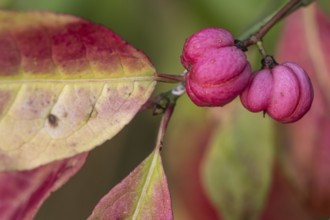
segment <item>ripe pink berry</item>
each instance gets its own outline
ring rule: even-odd
[[[270,69],[263,69],[254,73],[250,80],[249,84],[241,95],[241,102],[250,111],[255,112],[264,111],[274,119],[283,123],[289,123],[297,121],[307,113],[311,106],[313,99],[313,89],[309,77],[299,65],[291,62],[287,62]]]
[[[231,33],[223,29],[219,28],[207,28],[199,31],[195,33],[187,39],[184,45],[183,52],[181,59],[182,64],[188,69],[190,65],[194,63],[202,56],[210,50],[227,46],[234,46],[234,41],[233,37]]]
[[[222,106],[233,100],[238,95],[243,91],[247,84],[251,73],[251,68],[243,51],[242,51],[234,45],[234,40],[231,34],[226,30],[218,28],[208,28],[200,31],[191,36],[186,42],[184,46],[182,58],[182,63],[188,71],[186,75],[186,89],[188,95],[195,104],[201,106]]]

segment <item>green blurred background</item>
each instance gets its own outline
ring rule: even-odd
[[[272,12],[282,4],[284,0],[234,0],[230,1],[220,0],[184,0],[178,1],[170,0],[70,0],[0,0],[0,7],[15,10],[47,10],[55,12],[72,14],[109,27],[137,48],[142,50],[150,57],[158,72],[163,73],[180,74],[183,70],[180,61],[180,55],[185,39],[194,32],[205,27],[222,27],[228,29],[237,37],[262,18]],[[152,115],[150,111],[138,113],[136,118],[117,136],[91,152],[87,162],[81,171],[64,186],[53,194],[42,207],[36,219],[56,220],[61,219],[85,219],[91,212],[99,199],[131,171],[150,153],[153,148],[160,118]],[[265,45],[269,53],[273,52],[279,27],[275,27],[265,38]],[[251,49],[249,58],[255,66],[259,66],[257,50]],[[198,110],[185,97],[179,101],[178,105],[191,105],[191,111]],[[155,93],[166,90],[170,85],[160,85]],[[171,157],[166,152],[166,143],[164,153],[166,169],[166,157]],[[180,120],[180,116],[176,115],[175,120]]]

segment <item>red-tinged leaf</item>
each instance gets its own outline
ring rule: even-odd
[[[203,165],[203,183],[208,195],[221,214],[224,220],[259,219],[262,211],[271,180],[271,172],[273,164],[274,152],[274,139],[272,121],[268,118],[262,118],[262,114],[252,114],[245,109],[237,102],[221,110],[215,111],[214,115],[219,121],[219,125],[214,134],[209,144],[209,148],[204,158]]]
[[[155,86],[155,70],[146,56],[131,46],[110,30],[104,27],[73,16],[55,14],[48,12],[18,12],[0,11],[0,159],[0,170],[15,170],[30,169],[52,161],[69,157],[91,149],[109,139],[119,132],[132,118],[149,97]]]
[[[172,215],[171,202],[166,177],[164,172],[160,155],[158,150],[156,150],[151,154],[122,181],[112,189],[107,195],[102,198],[95,208],[88,220],[105,219],[151,219],[168,220],[173,219]]]
[[[208,117],[206,109],[201,108],[197,109],[192,104],[190,100],[182,99],[177,107],[175,112],[173,121],[170,125],[168,132],[168,138],[164,152],[166,155],[165,159],[167,166],[167,174],[171,188],[171,196],[173,203],[173,210],[175,219],[198,220],[202,219],[213,220],[220,219],[221,214],[216,212],[202,185],[201,164],[209,143],[210,139],[214,133],[216,126],[216,122],[214,118]]]
[[[301,199],[301,202],[311,208],[318,214],[330,215],[330,211],[330,138],[330,117],[329,119],[330,106],[330,18],[324,15],[316,4],[315,4],[303,10],[300,10],[288,18],[284,28],[278,55],[278,57],[281,61],[290,60],[300,64],[310,76],[314,87],[315,97],[311,109],[302,120],[289,126],[281,127],[284,136],[281,152],[281,161],[287,177],[295,190],[297,197]]]
[[[291,220],[295,219],[304,220],[312,220],[316,218],[311,213],[303,207],[299,200],[292,191],[292,189],[286,179],[278,168],[276,168],[273,173],[271,188],[268,197],[263,213],[260,219],[263,220]]]
[[[27,171],[4,172],[0,173],[0,219],[7,220],[26,220],[33,219],[36,213],[43,202],[52,192],[56,190],[68,181],[74,174],[78,172],[83,165],[88,153],[84,153],[64,160],[58,161]]]

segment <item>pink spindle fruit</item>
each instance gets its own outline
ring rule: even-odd
[[[206,28],[194,34],[186,40],[183,50],[181,61],[184,66],[187,70],[186,79],[186,86],[187,94],[196,105],[203,106],[222,106],[231,101],[243,91],[247,84],[251,75],[251,68],[243,51],[236,47],[232,35],[226,30],[218,28]]]
[[[250,111],[255,112],[264,111],[274,119],[283,123],[289,123],[297,121],[307,113],[311,106],[313,99],[313,89],[309,77],[299,65],[291,62],[287,62],[270,69],[263,69],[254,73],[250,80],[249,84],[241,95],[241,102]]]

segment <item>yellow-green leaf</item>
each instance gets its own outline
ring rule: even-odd
[[[91,149],[111,138],[123,128],[133,117],[152,92],[156,83],[154,79],[155,69],[145,55],[131,46],[110,30],[104,27],[70,15],[62,15],[45,12],[16,12],[0,11],[0,170],[13,170],[30,169],[55,160],[69,157]]]
[[[212,134],[215,136],[211,142],[209,150],[204,159],[203,174],[203,178],[205,189],[224,220],[259,219],[269,188],[274,155],[274,139],[271,121],[269,118],[262,118],[262,114],[252,114],[241,107],[239,103],[232,103],[231,106],[226,106],[226,110],[217,112],[220,121],[218,130]]]

